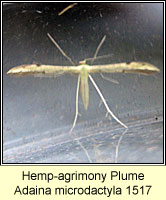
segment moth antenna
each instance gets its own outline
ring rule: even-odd
[[[91,65],[93,63],[96,58],[99,51],[106,38],[106,35],[104,35],[104,36],[100,42],[97,48],[93,58],[91,62]]]
[[[54,45],[55,43],[55,45],[62,54],[62,55],[68,59],[71,64],[75,66],[76,65],[72,60],[61,48],[52,36],[48,33],[47,34],[48,36],[53,43]]]

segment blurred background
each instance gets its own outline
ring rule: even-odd
[[[163,163],[163,157],[163,3],[78,3],[61,15],[57,14],[72,3],[13,3],[3,5],[3,163],[116,163]],[[110,57],[95,60],[94,64],[107,64],[132,61],[142,61],[151,63],[160,69],[160,73],[152,76],[144,76],[135,74],[105,74],[106,77],[116,79],[120,84],[114,84],[104,79],[98,74],[92,75],[95,80],[114,114],[130,128],[124,133],[124,128],[108,115],[104,106],[93,85],[90,82],[90,103],[87,111],[85,111],[79,96],[79,116],[76,126],[71,135],[68,134],[73,122],[75,114],[75,101],[77,76],[65,75],[55,78],[20,77],[16,78],[6,74],[9,69],[17,65],[34,63],[58,65],[71,65],[50,40],[46,33],[51,34],[69,57],[77,64],[85,58],[93,57],[96,49],[103,36],[106,35],[106,39],[99,52],[98,56],[110,54]]]

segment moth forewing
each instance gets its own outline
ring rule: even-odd
[[[13,68],[8,71],[7,74],[22,76],[29,75],[34,75],[34,76],[39,74],[46,75],[46,76],[50,74],[65,73],[78,74],[80,70],[77,66],[63,66],[47,65],[42,65],[33,64],[29,65],[21,65]]]
[[[100,73],[98,72],[107,73],[135,73],[139,74],[148,75],[159,72],[160,70],[158,68],[151,64],[144,62],[131,62],[127,63],[118,63],[114,64],[98,65],[90,65],[88,69],[89,73]]]

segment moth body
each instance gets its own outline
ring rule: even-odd
[[[80,75],[81,87],[80,85],[81,89],[81,96],[82,100],[85,110],[87,110],[89,103],[89,87],[88,78],[89,74],[87,68],[88,65],[81,65],[78,67],[82,68],[80,70]]]

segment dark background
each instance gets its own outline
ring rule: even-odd
[[[118,163],[163,163],[163,157],[163,3],[80,3],[60,16],[57,14],[71,3],[16,3],[3,5],[3,163],[88,163],[90,160],[95,163],[115,163],[115,151],[120,137],[125,129],[114,120],[110,121],[109,117],[105,117],[106,110],[93,86],[90,83],[90,104],[86,112],[79,97],[79,118],[71,137],[68,133],[73,123],[75,112],[75,99],[77,76],[65,75],[56,78],[12,77],[5,74],[9,69],[20,64],[29,64],[33,63],[61,65],[72,65],[63,56],[47,36],[47,32],[51,34],[66,53],[77,63],[85,58],[92,57],[101,39],[106,35],[106,40],[100,50],[99,55],[111,54],[110,58],[105,58],[95,61],[95,64],[102,64],[132,61],[143,61],[151,63],[161,69],[160,74],[149,76],[142,76],[130,74],[107,74],[106,76],[118,80],[120,84],[114,84],[101,78],[100,74],[92,75],[101,90],[111,109],[130,129],[126,132],[119,146]]]

